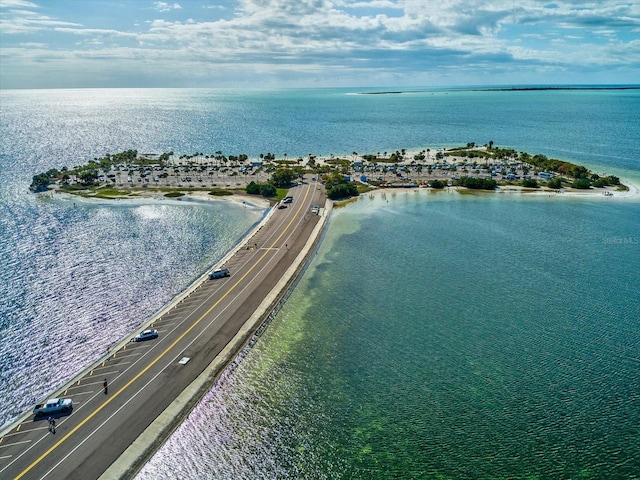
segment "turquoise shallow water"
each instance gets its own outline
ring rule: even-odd
[[[636,428],[640,421],[640,301],[637,294],[640,241],[637,204],[617,205],[599,201],[407,192],[364,198],[335,213],[319,251],[283,310],[235,371],[227,375],[138,476],[142,480],[172,471],[175,478],[256,478],[583,478],[606,479],[634,478],[640,468],[640,437]],[[175,458],[186,458],[176,470]]]
[[[140,474],[140,478],[531,478],[636,478],[639,467],[638,249],[640,204],[612,199],[556,199],[495,195],[419,194],[412,191],[362,199],[335,213],[317,254],[286,305],[252,350],[220,382]],[[4,424],[97,357],[221,258],[263,215],[262,211],[231,206],[151,202],[147,205],[97,204],[33,197],[26,190],[33,174],[131,148],[146,152],[286,154],[290,157],[431,148],[492,140],[498,145],[563,158],[624,177],[640,179],[640,90],[598,90],[511,92],[433,89],[398,95],[358,95],[356,90],[260,91],[138,90],[1,91],[0,100],[0,400],[13,408],[2,410]]]

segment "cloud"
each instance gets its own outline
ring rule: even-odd
[[[80,28],[57,27],[53,29],[56,32],[65,33],[69,33],[74,35],[87,36],[95,35],[113,37],[140,39],[140,35],[136,33],[127,32],[123,32],[118,30],[110,29],[102,29]]]
[[[372,0],[368,1],[356,1],[352,3],[348,1],[340,2],[333,2],[338,5],[350,8],[385,9],[402,9],[402,6],[390,0]]]
[[[156,1],[154,5],[155,5],[156,9],[161,12],[167,12],[172,10],[181,9],[183,8],[177,3],[169,4],[170,3],[160,1]]]
[[[13,8],[17,7],[24,8],[38,8],[38,5],[28,1],[24,0],[0,0],[0,8]]]
[[[25,34],[37,31],[40,31],[59,26],[80,26],[80,24],[53,19],[47,16],[28,10],[11,10],[9,15],[3,15],[0,19],[0,30],[4,35],[21,34]]]
[[[185,84],[213,78],[228,78],[231,84],[240,77],[253,78],[291,79],[312,81],[337,75],[355,82],[434,78],[452,72],[461,75],[463,71],[473,84],[477,75],[508,75],[509,71],[521,73],[581,71],[585,65],[605,71],[613,66],[625,69],[625,58],[630,71],[638,67],[632,56],[639,50],[633,41],[640,26],[640,5],[626,0],[591,1],[577,0],[520,0],[448,0],[435,3],[416,0],[241,0],[202,5],[154,2],[154,17],[145,19],[148,9],[131,18],[131,23],[91,24],[91,28],[67,21],[63,11],[56,19],[51,9],[45,10],[51,17],[32,11],[35,5],[22,0],[0,0],[2,6],[12,5],[0,18],[3,52],[9,47],[26,69],[35,58],[7,40],[13,35],[22,35],[21,43],[47,41],[57,51],[55,63],[62,69],[65,58],[71,70],[82,67],[89,75],[93,69],[105,78],[110,65],[98,66],[101,60],[119,60],[110,64],[141,62],[137,69],[146,80],[156,74],[164,77],[168,63],[174,67],[172,81],[178,82],[182,71]],[[188,20],[176,21],[158,14],[177,10]],[[31,31],[46,32],[38,37],[25,38]],[[43,48],[39,59],[47,57]]]

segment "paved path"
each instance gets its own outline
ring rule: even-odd
[[[182,299],[165,309],[151,320],[151,326],[159,331],[159,339],[136,343],[124,341],[100,361],[52,396],[71,397],[74,402],[74,410],[69,416],[57,416],[56,434],[49,432],[46,417],[42,419],[26,416],[2,433],[0,441],[0,478],[67,479],[130,478],[209,388],[222,370],[251,337],[290,285],[310,253],[324,222],[324,209],[318,215],[311,213],[312,205],[325,205],[324,189],[316,183],[299,185],[289,191],[295,200],[284,209],[274,209],[265,223],[220,265],[231,270],[231,277],[214,280],[203,279],[191,288]],[[107,379],[108,393],[104,392],[103,383]]]

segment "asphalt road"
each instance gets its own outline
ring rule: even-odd
[[[221,266],[232,271],[229,278],[203,281],[185,298],[152,322],[152,327],[158,330],[159,338],[142,342],[125,342],[114,348],[104,360],[88,369],[84,375],[54,395],[73,399],[74,409],[70,415],[56,415],[56,433],[49,432],[47,418],[26,417],[4,432],[0,442],[0,478],[51,479],[98,479],[145,430],[218,356],[229,343],[236,353],[246,342],[259,324],[246,326],[265,298],[273,292],[275,287],[286,286],[282,279],[303,250],[321,217],[311,212],[312,205],[325,205],[324,189],[313,182],[294,187],[289,192],[295,199],[286,208],[274,210],[266,223]],[[105,378],[108,383],[108,393],[102,388]]]

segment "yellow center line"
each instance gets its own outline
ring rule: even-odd
[[[267,255],[270,251],[268,248],[263,254],[243,276],[217,301],[181,335],[168,347],[162,352],[149,364],[115,393],[109,397],[104,403],[83,420],[56,443],[53,445],[17,476],[13,480],[19,480],[56,449],[78,430],[82,427],[101,411],[123,392],[127,389],[159,361],[183,339],[188,334],[215,308],[230,294]],[[276,239],[272,243],[272,249],[289,229],[296,218],[297,211],[293,216],[291,220]],[[303,204],[309,194],[310,188],[308,188],[301,205]]]

